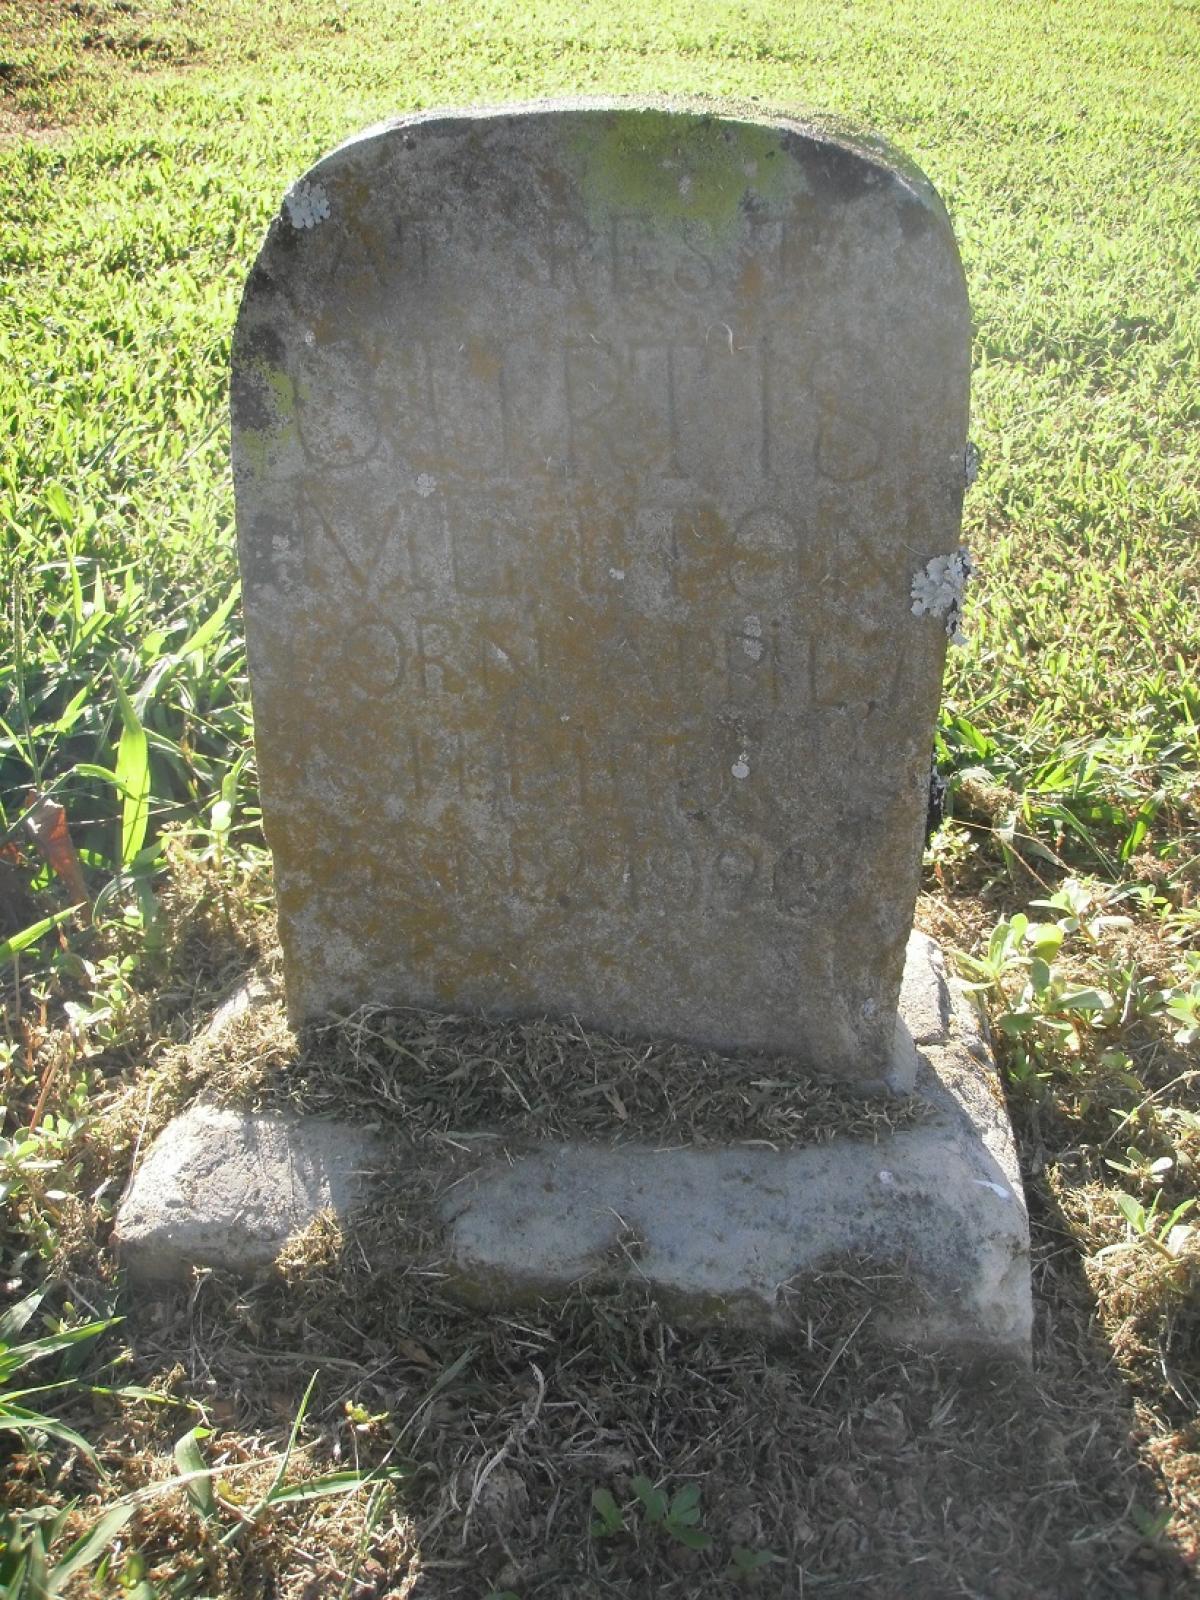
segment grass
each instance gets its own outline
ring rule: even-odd
[[[220,1100],[387,1124],[405,1138],[420,1142],[489,1131],[522,1141],[582,1141],[701,1145],[733,1139],[784,1146],[821,1143],[837,1137],[875,1141],[923,1116],[919,1101],[866,1098],[836,1081],[797,1073],[794,1061],[766,1056],[724,1056],[669,1042],[649,1043],[613,1037],[549,1018],[503,1023],[421,1010],[366,1008],[308,1030],[297,1040],[278,1001],[258,1007],[233,1035],[204,1036],[182,1049],[187,1079],[206,1082]]]
[[[24,1338],[54,1338],[128,1312],[120,1330],[46,1351],[38,1381],[67,1383],[56,1419],[89,1439],[110,1480],[50,1433],[20,1435],[3,1462],[9,1503],[60,1557],[124,1495],[167,1483],[90,1561],[96,1592],[418,1596],[792,1593],[798,1577],[824,1594],[1172,1595],[1200,1553],[1200,1250],[1189,1205],[1200,1188],[1200,604],[1200,268],[1197,8],[1106,0],[881,5],[453,3],[8,0],[0,14],[0,942],[5,986],[0,1272],[14,1302],[43,1294]],[[965,528],[983,570],[948,674],[938,746],[954,817],[930,847],[920,920],[954,950],[994,1021],[1033,1216],[1038,1327],[1036,1377],[975,1376],[872,1349],[869,1319],[846,1344],[842,1284],[797,1351],[678,1331],[646,1304],[587,1299],[506,1322],[453,1309],[388,1255],[386,1239],[298,1241],[281,1282],[243,1288],[206,1276],[184,1298],[126,1305],[102,1242],[140,1135],[216,1072],[185,1045],[194,1020],[272,944],[236,587],[225,409],[230,333],[242,282],[280,192],[318,153],[398,109],[569,92],[700,93],[839,114],[882,131],[922,165],[951,207],[976,316],[972,435],[984,453]],[[404,1460],[406,1479],[337,1503],[288,1501],[258,1513],[246,1544],[220,1541],[274,1474],[316,1366],[322,1369],[297,1445],[310,1476]],[[134,1385],[184,1399],[214,1431],[196,1445],[225,1475],[207,1512],[174,1480],[178,1415],[80,1386],[72,1352],[99,1344]],[[650,1517],[641,1478],[671,1494],[698,1485],[699,1550]],[[421,1051],[435,1084],[402,1086],[437,1124],[437,1050]],[[21,938],[78,900],[80,879],[93,911]],[[604,1492],[620,1523],[590,1534]]]

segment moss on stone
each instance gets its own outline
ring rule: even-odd
[[[281,450],[286,450],[298,442],[297,406],[295,384],[291,376],[279,367],[260,361],[248,376],[262,403],[256,408],[261,418],[261,426],[250,425],[244,419],[236,431],[237,443],[241,461],[257,479],[265,476]]]
[[[661,226],[663,222],[703,224],[719,236],[735,225],[745,195],[780,203],[805,187],[804,175],[786,153],[782,129],[654,108],[620,111],[597,125],[590,119],[575,143],[582,164],[581,187],[590,209],[645,215]]]

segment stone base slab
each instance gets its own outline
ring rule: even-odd
[[[900,1008],[920,1058],[915,1091],[925,1107],[923,1118],[875,1143],[846,1138],[791,1149],[749,1145],[655,1149],[640,1145],[554,1144],[491,1151],[435,1200],[444,1234],[436,1264],[446,1291],[495,1306],[587,1282],[642,1281],[665,1298],[682,1321],[737,1321],[786,1333],[806,1325],[806,1302],[839,1271],[876,1290],[871,1311],[876,1332],[908,1346],[1029,1358],[1032,1320],[1027,1219],[1012,1136],[994,1063],[966,1002],[950,994],[936,945],[914,934]],[[142,1280],[185,1275],[196,1264],[249,1272],[269,1265],[287,1238],[328,1207],[344,1218],[370,1202],[372,1175],[415,1164],[414,1150],[365,1129],[321,1119],[242,1113],[198,1104],[176,1119],[154,1144],[119,1210],[115,1238],[127,1269]]]
[[[112,1241],[132,1276],[144,1280],[165,1280],[188,1275],[193,1266],[224,1267],[236,1273],[250,1273],[270,1266],[287,1240],[327,1209],[344,1218],[368,1197],[370,1176],[383,1166],[383,1150],[367,1131],[333,1120],[244,1112],[197,1103],[173,1120],[153,1144],[118,1209]]]

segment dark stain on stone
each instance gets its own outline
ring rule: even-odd
[[[265,326],[257,329],[248,336],[245,348],[251,355],[259,358],[267,365],[276,367],[284,365],[286,354],[285,342],[277,329]]]
[[[230,404],[235,427],[241,430],[257,432],[267,430],[272,420],[261,381],[244,368],[235,365],[231,378],[230,391]]]
[[[901,227],[904,237],[910,240],[920,239],[928,233],[933,225],[934,218],[928,206],[915,197],[910,197],[901,205],[899,214]]]
[[[236,348],[231,374],[230,403],[236,428],[249,431],[265,431],[275,424],[275,412],[261,375],[263,366],[275,368],[283,366],[286,352],[283,340],[275,329],[265,326],[248,330],[240,326],[235,336]]]
[[[262,513],[255,519],[250,536],[242,542],[239,555],[245,582],[273,583],[275,576],[274,554],[277,538],[286,541],[292,530],[290,520],[275,513]]]
[[[887,169],[876,165],[860,154],[833,143],[813,140],[810,136],[789,133],[785,136],[795,158],[803,167],[819,203],[828,204],[832,202],[849,203],[861,197],[880,173],[886,173]]]

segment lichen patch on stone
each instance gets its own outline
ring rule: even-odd
[[[299,230],[313,228],[330,215],[330,202],[326,191],[322,185],[299,179],[285,195],[284,204],[292,225]]]
[[[911,587],[912,615],[917,616],[930,615],[943,620],[947,635],[954,644],[966,643],[961,624],[965,585],[974,572],[974,563],[969,550],[963,547],[949,555],[933,557],[913,575]]]

